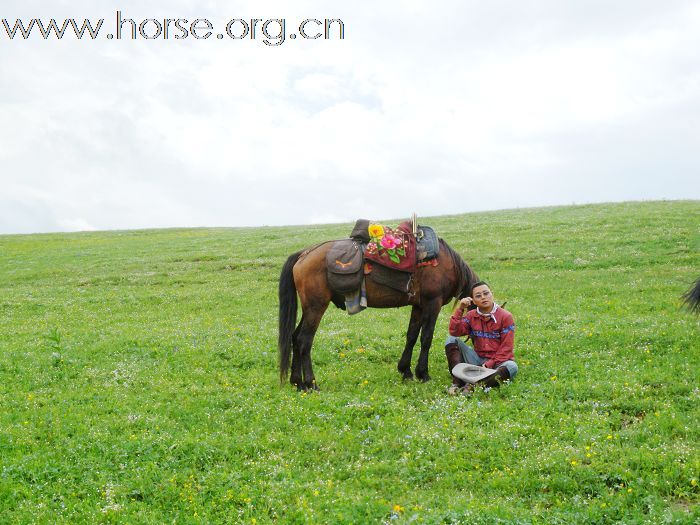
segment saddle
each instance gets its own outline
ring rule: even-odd
[[[366,275],[375,282],[404,293],[409,293],[411,280],[418,266],[437,263],[436,259],[439,252],[439,241],[433,229],[427,226],[417,225],[415,236],[411,221],[404,221],[395,229],[371,222],[365,219],[358,219],[350,235],[352,240],[361,246],[364,262],[362,275]],[[336,256],[331,254],[335,248],[335,243],[328,255],[327,262],[329,270],[329,284],[331,272],[337,272]],[[348,269],[343,282],[349,285],[352,280],[348,274],[356,275]],[[345,257],[349,258],[352,253],[348,252]],[[331,269],[331,264],[336,264],[335,269]],[[347,241],[338,241],[336,243],[347,243]],[[342,257],[340,261],[347,262]],[[333,277],[336,281],[339,277]]]

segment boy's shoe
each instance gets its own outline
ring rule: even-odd
[[[447,387],[447,394],[451,396],[455,396],[461,393],[462,387],[459,386],[454,384],[452,384]]]
[[[496,374],[484,380],[479,382],[483,386],[486,388],[499,388],[502,383],[510,380],[510,375],[506,367],[502,366],[497,368]]]
[[[477,386],[474,384],[466,384],[465,386],[460,389],[460,393],[463,395],[467,396],[471,396]]]

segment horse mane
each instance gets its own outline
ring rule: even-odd
[[[451,296],[458,300],[469,295],[472,285],[480,280],[478,277],[457,252],[448,245],[441,237],[439,241],[441,248],[445,250],[451,259],[456,270],[458,282],[455,291]]]

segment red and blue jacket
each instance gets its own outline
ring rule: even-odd
[[[449,334],[453,336],[470,336],[473,342],[474,349],[479,356],[487,359],[483,366],[490,368],[495,368],[503,362],[515,359],[513,354],[515,325],[512,314],[498,306],[495,311],[487,315],[481,315],[476,309],[468,311],[461,316],[457,315],[451,315],[449,326]]]

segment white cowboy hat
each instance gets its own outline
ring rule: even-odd
[[[472,384],[496,374],[496,370],[466,363],[458,363],[452,370],[452,375],[462,380]]]

